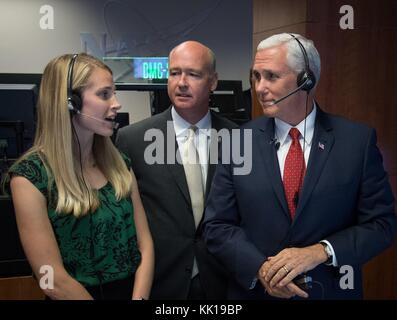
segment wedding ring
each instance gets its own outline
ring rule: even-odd
[[[282,267],[287,274],[290,272],[286,266],[285,265]]]

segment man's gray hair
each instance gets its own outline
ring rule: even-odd
[[[283,33],[271,36],[261,41],[257,47],[257,51],[262,50],[281,45],[285,45],[287,49],[287,63],[290,68],[297,74],[306,69],[303,53],[297,41],[288,33]],[[314,45],[313,41],[309,40],[302,36],[298,34],[292,34],[301,42],[306,51],[308,58],[310,68],[313,72],[316,78],[316,84],[320,80],[321,66],[320,56]]]

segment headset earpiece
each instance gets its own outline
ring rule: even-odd
[[[74,109],[73,104],[68,98],[67,105],[68,109],[73,115],[75,112],[75,107]]]
[[[81,99],[80,94],[76,93],[74,93],[69,97],[68,98],[68,109],[74,114],[78,113],[80,112],[82,107],[82,103]]]
[[[79,54],[74,54],[71,59],[69,63],[67,79],[67,106],[72,115],[79,113],[82,107],[82,102],[80,94],[74,90],[73,90],[72,86],[73,78],[73,71],[75,62],[78,55]]]
[[[313,89],[316,83],[316,78],[313,72],[310,68],[308,56],[306,51],[303,45],[297,37],[292,34],[290,34],[297,42],[301,50],[305,63],[305,70],[299,73],[297,77],[297,87],[303,86],[300,89],[309,93],[311,89]]]
[[[302,86],[301,89],[301,90],[309,92],[310,90],[314,88],[316,81],[315,77],[313,72],[309,69],[310,70],[300,72],[297,77],[297,87]]]

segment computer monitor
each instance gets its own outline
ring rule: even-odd
[[[249,121],[246,110],[243,96],[242,85],[242,81],[238,80],[219,80],[216,90],[211,93],[209,105],[210,109],[236,123],[240,125],[245,122]],[[151,99],[151,107],[152,115],[163,112],[165,110],[172,104],[168,96],[167,88],[165,87],[161,89],[154,90]]]
[[[243,96],[242,85],[242,80],[219,80],[218,85],[215,91],[211,93],[210,98],[210,107],[213,111],[217,112],[224,117],[234,122],[239,125],[249,121]]]
[[[219,80],[217,87],[214,92],[211,93],[210,98],[210,108],[214,109],[214,110],[223,114],[232,114],[237,111],[243,108],[244,106],[242,88],[242,81],[238,80]]]
[[[2,151],[8,158],[17,158],[32,145],[34,137],[36,125],[36,107],[38,92],[36,84],[0,84],[0,140],[2,147],[3,145]],[[0,155],[4,158],[4,154]]]
[[[2,244],[0,247],[0,278],[19,276],[27,276],[33,273],[24,253],[20,240],[16,222],[14,208],[12,200],[9,196],[0,196],[0,243]]]
[[[164,87],[164,88],[152,91],[150,96],[151,108],[151,114],[154,115],[162,112],[169,108],[172,103],[168,95],[167,87]]]
[[[118,112],[115,119],[115,122],[118,123],[118,127],[115,129],[113,134],[111,138],[114,143],[116,138],[118,130],[130,124],[129,117],[129,113],[127,112]]]

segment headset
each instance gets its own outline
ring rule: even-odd
[[[294,38],[297,42],[302,52],[304,58],[305,64],[305,70],[301,71],[297,76],[297,85],[301,90],[305,91],[310,92],[311,89],[313,89],[316,83],[316,79],[314,74],[312,70],[310,68],[308,56],[306,51],[303,45],[300,41],[295,35],[291,34],[289,35]]]
[[[307,53],[304,47],[297,37],[296,37],[292,34],[288,34],[296,40],[301,50],[305,63],[305,69],[298,74],[297,77],[297,88],[296,88],[290,92],[279,99],[275,100],[271,103],[271,105],[275,105],[301,90],[306,91],[309,95],[309,93],[314,87],[316,83],[316,79],[314,74],[312,70],[310,69],[309,60],[307,54]]]
[[[79,113],[80,113],[82,106],[82,102],[80,94],[78,93],[72,89],[73,75],[73,71],[75,62],[78,56],[78,54],[74,54],[71,59],[69,63],[67,79],[67,102],[68,108],[72,115]]]

